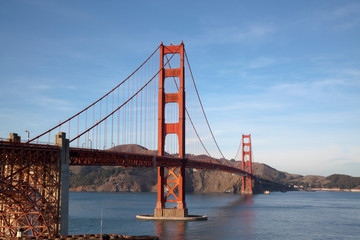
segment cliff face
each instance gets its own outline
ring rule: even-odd
[[[201,192],[205,193],[214,192],[239,192],[241,188],[241,177],[239,176],[224,172],[219,171],[201,170],[192,169],[186,171],[186,191],[193,192]]]

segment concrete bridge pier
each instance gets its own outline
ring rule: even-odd
[[[6,139],[7,142],[20,143],[21,141],[21,137],[17,135],[19,134],[16,133],[10,133],[9,135],[9,139]]]
[[[55,145],[60,146],[59,157],[59,161],[60,167],[59,165],[60,177],[60,210],[59,214],[60,222],[60,235],[64,236],[68,234],[68,227],[69,205],[69,141],[70,140],[66,139],[66,134],[63,132],[59,132],[55,137]]]

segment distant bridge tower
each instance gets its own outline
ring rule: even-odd
[[[158,108],[158,156],[165,156],[165,140],[167,134],[175,134],[178,136],[179,154],[180,159],[185,157],[185,87],[184,64],[184,45],[182,42],[180,45],[174,46],[175,45],[168,46],[160,45],[160,64],[159,85]],[[158,167],[158,197],[154,215],[156,217],[184,217],[188,216],[188,212],[185,201],[185,163],[183,162],[182,166],[176,167]],[[177,103],[179,111],[179,120],[175,123],[165,123],[165,105],[168,103]],[[169,67],[164,66],[164,58],[168,54],[180,54],[180,64],[179,68],[170,69]],[[179,91],[175,93],[165,93],[165,80],[170,77],[175,77],[179,79]],[[177,208],[166,208],[166,203],[170,202],[174,202],[177,203]]]
[[[252,158],[251,139],[251,134],[247,135],[242,135],[242,170],[247,172],[252,175]],[[252,194],[252,177],[250,176],[243,176],[242,179],[242,188],[241,190],[242,194]]]

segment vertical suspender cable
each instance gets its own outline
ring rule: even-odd
[[[199,135],[192,120],[188,111],[186,107],[185,106],[185,110],[189,120],[192,125],[193,128],[202,146],[208,155],[209,157],[210,155],[210,154],[206,148]],[[178,86],[175,78],[173,78],[176,88],[176,91],[179,91],[179,86]],[[165,55],[167,59],[167,61],[169,61],[166,55]],[[194,147],[196,147],[196,144],[194,144]]]
[[[107,147],[107,131],[108,133],[107,124],[107,119],[105,119],[105,123],[103,124],[105,124],[104,133],[104,149],[108,148]],[[105,116],[109,115],[108,114],[108,95],[106,98],[106,107],[105,111],[106,109],[106,114]]]
[[[79,135],[79,114],[77,117],[77,135]],[[79,139],[77,139],[77,147],[79,147]]]
[[[140,132],[139,130],[140,134],[140,147],[142,143],[141,139],[142,135],[141,137],[142,127],[142,92],[144,91],[141,91],[140,96]],[[140,85],[142,85],[142,70],[140,73]],[[145,71],[146,69],[146,64],[145,66]]]
[[[68,130],[69,134],[68,137],[70,140],[70,132],[71,134],[70,127],[70,123],[71,121],[72,120],[68,121]]]
[[[92,147],[95,143],[94,132],[94,130],[92,130],[92,141],[91,146],[92,144],[91,149]],[[95,123],[95,104],[93,107],[93,126]]]
[[[112,148],[114,143],[113,140],[113,119],[114,115],[112,113],[111,122],[112,122],[111,125],[111,148]],[[112,94],[112,112],[114,109],[114,91]]]
[[[119,142],[120,134],[120,112],[121,110],[118,111],[117,127],[117,145],[120,145],[120,140]],[[119,100],[120,96],[119,89],[118,87],[118,102],[117,104],[119,107],[120,103],[120,98]]]
[[[123,137],[122,144],[126,144],[126,119],[127,105],[125,105],[123,111],[123,125],[122,123],[123,128],[122,135]],[[125,87],[124,85],[123,91],[122,102],[124,102],[125,96]]]
[[[98,134],[99,140],[99,145],[98,146],[100,150],[101,148],[101,137],[102,139],[101,134],[101,122],[99,125],[99,136]],[[102,101],[100,101],[100,115],[99,122],[102,118],[101,119],[102,110]]]
[[[87,130],[87,109],[85,112],[85,130]],[[85,147],[87,147],[87,139],[85,134]]]
[[[139,143],[137,142],[138,138],[138,131],[137,133],[138,125],[138,95],[136,95],[135,100],[135,115],[136,113],[135,118],[135,144]],[[138,88],[138,83],[139,81],[138,76],[138,72],[137,74],[136,87],[136,91]]]

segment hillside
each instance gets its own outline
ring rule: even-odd
[[[149,191],[156,191],[157,179],[157,170],[150,168],[96,167],[70,166],[70,191],[102,191],[111,192],[128,191],[132,192]],[[265,164],[255,162],[253,165],[253,174],[263,179],[256,179],[255,192],[262,192],[265,190],[278,191],[291,190],[295,188],[301,188],[306,189],[310,187],[341,188],[341,189],[360,188],[360,177],[354,177],[335,174],[327,177],[310,175],[304,176],[297,174],[292,174],[275,169]],[[213,192],[238,192],[241,187],[241,177],[232,174],[219,171],[190,169],[186,169],[186,191],[191,192],[202,192],[206,193]],[[139,152],[147,154],[154,153],[138,145],[121,145],[108,150],[116,151]],[[231,166],[241,168],[241,161],[231,161],[215,159],[209,157],[205,155],[197,156],[186,156],[199,161],[213,162],[215,163],[227,161]]]
[[[156,169],[146,168],[101,167],[87,167],[71,166],[70,181],[70,191],[99,191],[112,192],[127,191],[131,192],[150,191],[156,191],[157,177]],[[268,180],[279,183],[279,185],[269,184],[263,181],[257,181],[255,192],[261,192],[265,190],[277,191],[284,190],[291,190],[287,188],[283,186],[302,186],[305,190],[309,187],[339,188],[341,189],[360,188],[360,178],[337,174],[326,177],[309,175],[310,176],[303,176],[296,174],[291,174],[277,170],[265,164],[258,163],[254,163],[254,174]],[[186,191],[191,192],[238,192],[241,185],[241,178],[225,172],[205,170],[186,169]]]
[[[133,168],[111,167],[71,167],[70,182],[70,191],[101,191],[112,192],[127,191],[131,192],[152,191],[156,191],[157,181],[157,169],[147,168]],[[239,190],[240,182],[240,178],[232,176],[232,174],[218,171],[199,170],[193,169],[186,169],[186,191],[191,192],[236,192]]]

